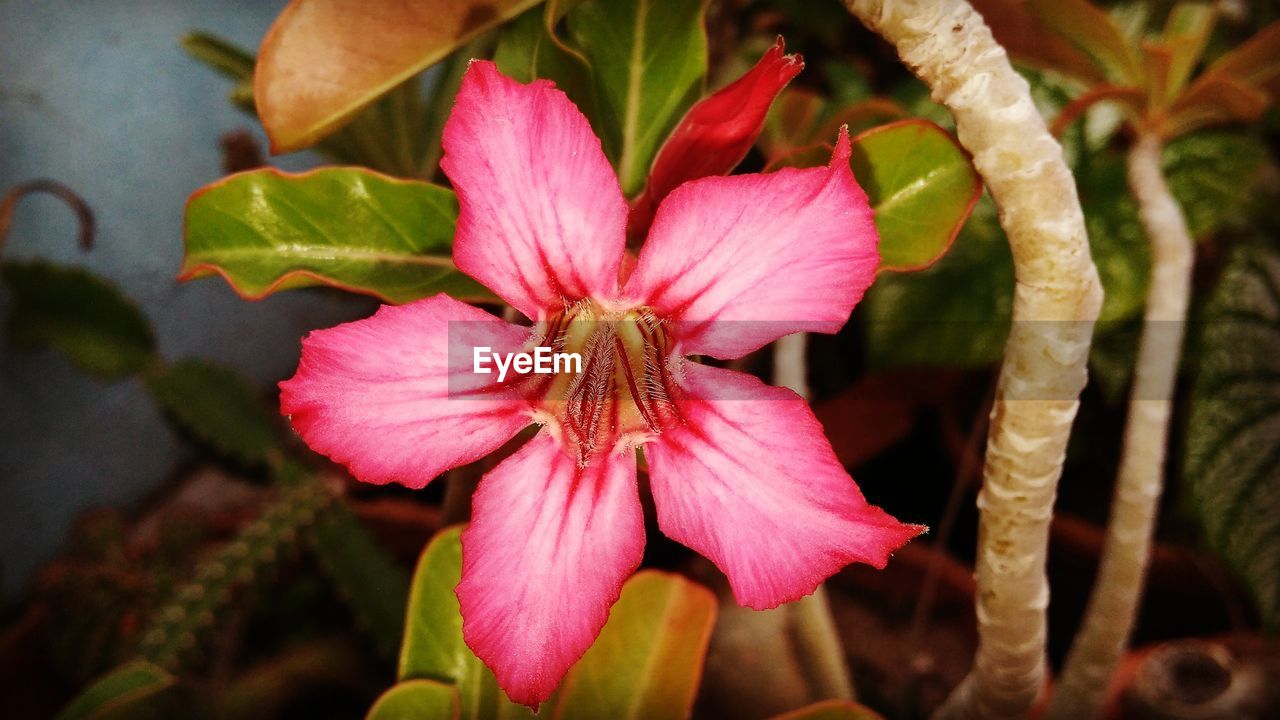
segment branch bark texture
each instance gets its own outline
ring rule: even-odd
[[[1153,134],[1141,133],[1128,155],[1128,185],[1138,203],[1140,219],[1152,249],[1152,270],[1125,431],[1122,455],[1110,515],[1105,548],[1084,621],[1075,639],[1050,704],[1048,717],[1054,720],[1093,717],[1100,706],[1121,655],[1128,643],[1144,583],[1163,480],[1172,402],[1181,351],[1191,283],[1194,247],[1183,212],[1170,191],[1161,170],[1161,140]]]
[[[1016,276],[1012,329],[1005,350],[988,439],[983,486],[978,499],[980,519],[976,573],[979,646],[972,672],[937,713],[941,718],[1024,717],[1044,688],[1045,671],[1046,609],[1049,595],[1045,567],[1049,523],[1070,430],[1086,378],[1088,349],[1103,294],[1089,248],[1076,188],[1059,147],[1034,106],[1026,81],[1013,70],[1003,48],[996,43],[980,15],[964,0],[844,0],[860,20],[894,45],[903,61],[931,88],[933,98],[953,112],[959,141],[969,151],[996,204],[1013,252]]]

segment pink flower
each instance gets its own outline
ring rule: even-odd
[[[690,354],[735,359],[794,331],[836,332],[873,279],[879,258],[871,210],[849,167],[849,139],[842,133],[829,168],[785,169],[772,174],[703,178],[677,187],[662,203],[629,278],[621,277],[628,209],[617,180],[583,114],[550,82],[519,84],[480,60],[469,66],[444,133],[444,167],[461,202],[453,259],[459,267],[538,324],[532,332],[442,295],[397,307],[382,307],[373,317],[309,335],[296,376],[282,384],[282,410],[311,447],[345,465],[362,481],[422,487],[443,471],[480,459],[533,423],[542,426],[536,436],[484,477],[474,498],[473,521],[463,535],[463,576],[457,588],[467,644],[488,664],[511,699],[532,706],[544,701],[597,636],[623,583],[641,562],[644,540],[635,450],[643,447],[661,531],[709,558],[724,572],[739,603],[760,610],[800,598],[849,562],[884,566],[889,555],[924,528],[903,524],[867,502],[835,456],[808,404],[789,390],[767,386],[754,377],[685,360]],[[575,376],[524,376],[505,382],[472,371],[473,344],[508,353],[541,344],[581,352],[583,371]]]

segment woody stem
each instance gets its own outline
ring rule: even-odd
[[[1128,156],[1128,185],[1138,203],[1140,219],[1152,248],[1152,269],[1142,332],[1135,368],[1121,458],[1101,563],[1081,629],[1075,637],[1049,707],[1048,718],[1093,717],[1101,703],[1132,630],[1144,582],[1164,474],[1170,419],[1190,291],[1194,247],[1182,210],[1171,193],[1161,171],[1161,141],[1156,135],[1141,131]]]

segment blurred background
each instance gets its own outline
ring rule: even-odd
[[[284,0],[103,0],[0,0],[0,189],[39,177],[56,180],[80,195],[96,215],[97,237],[92,253],[77,249],[78,220],[63,202],[49,195],[33,194],[18,206],[4,252],[7,258],[42,258],[86,267],[114,282],[139,302],[154,324],[159,350],[169,361],[195,355],[237,367],[264,390],[293,372],[304,332],[366,314],[372,302],[339,293],[309,291],[280,294],[256,303],[244,302],[223,282],[176,283],[182,256],[182,211],[188,194],[223,175],[223,135],[247,132],[261,148],[266,144],[259,125],[227,103],[228,82],[182,51],[179,41],[191,29],[207,28],[244,47],[255,49]],[[74,517],[84,510],[105,505],[131,506],[159,488],[191,453],[165,424],[137,379],[105,384],[75,369],[55,350],[21,352],[0,342],[0,585],[6,598],[23,591],[34,568],[62,546]],[[315,157],[303,152],[275,163],[291,170],[315,165]],[[8,316],[11,298],[0,289],[0,316]]]

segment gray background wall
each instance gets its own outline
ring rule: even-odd
[[[206,29],[254,49],[284,0],[0,0],[0,188],[39,176],[67,183],[90,203],[98,220],[97,248],[85,255],[76,248],[74,216],[55,199],[33,195],[19,208],[4,254],[12,258],[38,257],[88,267],[115,282],[142,304],[154,323],[161,353],[169,359],[200,356],[240,368],[266,391],[293,371],[302,334],[368,312],[369,302],[321,290],[293,291],[254,304],[238,299],[220,279],[178,285],[174,279],[180,265],[182,208],[188,193],[221,176],[218,136],[230,130],[258,127],[225,102],[230,83],[185,55],[176,42],[189,29]],[[131,505],[168,479],[188,448],[167,430],[137,382],[103,384],[83,376],[54,352],[17,352],[0,339],[0,588],[6,598],[20,591],[36,566],[58,550],[75,515],[101,505]],[[299,170],[313,161],[305,156],[282,159],[280,166]],[[11,300],[0,291],[0,318],[7,316]]]

